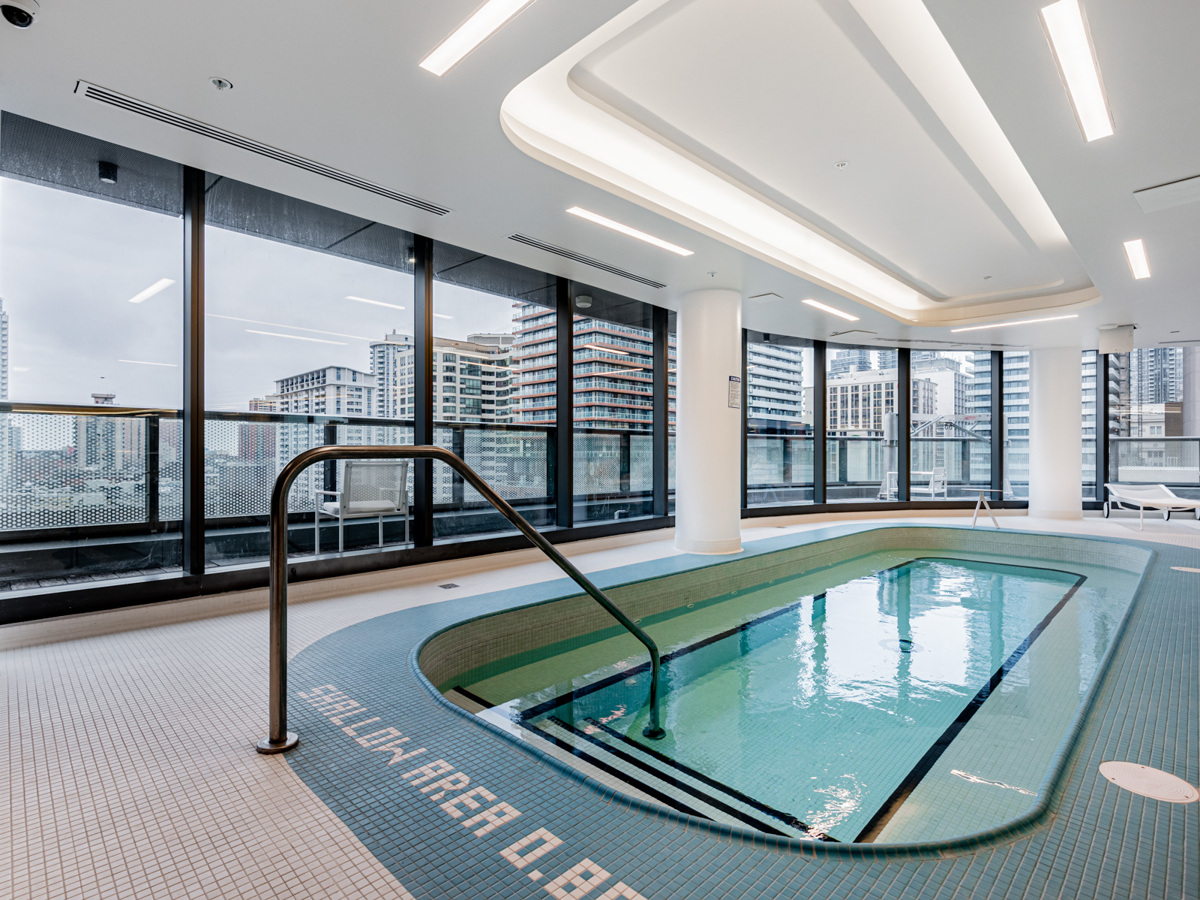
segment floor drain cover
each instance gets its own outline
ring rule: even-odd
[[[1101,764],[1099,768],[1102,775],[1113,784],[1135,793],[1165,802],[1182,803],[1196,802],[1200,798],[1200,791],[1187,782],[1171,774],[1161,770],[1130,762],[1118,761],[1108,761]]]

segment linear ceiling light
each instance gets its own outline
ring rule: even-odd
[[[853,315],[818,301],[810,298],[807,298],[801,301],[806,305],[823,311],[848,321],[859,321],[859,317]]]
[[[253,324],[287,328],[292,330],[335,337],[342,337],[371,342],[376,339],[367,337],[333,332],[296,326],[285,323],[277,323],[268,321],[256,320],[219,314],[207,313],[206,316],[213,318],[238,322],[248,324]]]
[[[347,295],[345,299],[358,302],[385,307],[400,310],[405,310],[404,306],[384,302],[357,296]]]
[[[1086,140],[1090,142],[1113,134],[1114,128],[1105,97],[1098,64],[1079,0],[1060,0],[1041,9],[1041,13],[1050,42],[1079,124]]]
[[[684,257],[693,255],[693,251],[684,248],[618,222],[576,206],[568,209],[568,213],[660,248]]]
[[[178,365],[174,364],[158,362],[144,361],[125,359],[118,359],[118,362],[122,363],[144,365],[164,367],[178,367]]]
[[[137,304],[141,303],[169,287],[175,283],[174,279],[162,278],[147,288],[130,299],[129,302]]]
[[[532,0],[489,0],[440,44],[420,63],[420,67],[438,76],[443,75],[532,2]]]
[[[628,352],[613,348],[605,347],[593,343],[589,343],[582,346],[585,348],[605,352],[611,352],[619,355],[626,356],[630,355]]]
[[[1139,239],[1124,242],[1124,248],[1129,266],[1135,279],[1142,279],[1150,277],[1149,265],[1143,240]]]
[[[333,345],[346,346],[345,342],[306,337],[293,335],[249,329],[245,329],[247,333],[270,336],[308,342],[314,342]]]
[[[433,317],[442,319],[446,320],[450,320],[454,318],[453,316],[445,314],[437,313],[432,313]]]
[[[1077,314],[1059,316],[1001,322],[974,326],[950,329],[952,333],[970,332],[980,330],[1057,321],[1078,318]]]

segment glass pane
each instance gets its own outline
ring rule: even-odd
[[[1163,484],[1182,497],[1200,498],[1200,392],[1188,389],[1200,384],[1200,347],[1178,347],[1137,349],[1128,354],[1109,355],[1109,482]]]
[[[1099,356],[1096,351],[1083,351],[1081,357],[1082,419],[1082,475],[1081,480],[1082,498],[1086,501],[1096,500],[1097,429],[1098,371],[1098,362]]]
[[[813,502],[813,353],[811,340],[748,331],[747,340],[747,418],[746,457],[748,506],[790,505]]]
[[[556,278],[544,273],[438,242],[434,248],[434,332],[433,365],[435,441],[459,455],[495,490],[535,526],[554,525],[551,459],[554,441],[556,370]],[[507,533],[516,530],[490,504],[446,465],[434,464],[435,539],[441,541],[479,535]]]
[[[898,456],[896,400],[897,351],[855,347],[840,347],[830,344],[827,350],[827,502],[856,502],[897,499]]]
[[[914,350],[911,354],[912,405],[910,446],[911,464],[911,498],[920,500],[974,499],[971,489],[990,488],[991,473],[990,353]]]
[[[411,441],[413,363],[411,234],[383,225],[211,174],[207,190],[206,265],[206,477],[207,553],[211,565],[267,557],[266,521],[271,488],[282,466],[302,450],[329,443],[367,444]],[[290,498],[295,547],[312,547],[317,506],[321,509],[323,549],[369,547],[381,544],[379,515],[350,507],[342,464],[309,469],[298,478]],[[384,515],[382,543],[404,542],[406,516],[400,504]],[[379,499],[401,499],[396,487],[374,486]]]
[[[0,128],[0,532],[10,562],[0,566],[0,586],[18,590],[175,569],[181,564],[177,517],[176,422],[182,394],[182,170],[179,165],[4,112]]]
[[[676,443],[677,385],[678,334],[677,329],[677,316],[675,311],[668,311],[668,434],[667,450],[668,460],[668,481],[667,490],[668,498],[667,515],[673,515],[675,511]]]
[[[1029,453],[1029,351],[1004,352],[1002,379],[1004,460],[1004,476],[1003,481],[1004,499],[1028,499]]]
[[[574,486],[576,524],[647,516],[652,513],[652,369],[653,350],[651,306],[574,282],[571,287],[574,310],[573,331]]]

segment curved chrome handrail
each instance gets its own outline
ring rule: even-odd
[[[642,732],[649,739],[660,739],[666,734],[660,723],[659,696],[660,653],[655,642],[460,458],[445,448],[433,446],[348,446],[326,445],[304,451],[289,461],[276,479],[272,494],[270,510],[269,616],[270,620],[270,684],[269,735],[256,744],[258,752],[269,754],[287,751],[298,743],[297,735],[287,731],[287,649],[286,635],[287,569],[287,497],[299,473],[316,462],[343,459],[430,459],[440,461],[452,468],[499,512],[646,647],[651,657],[650,723]]]

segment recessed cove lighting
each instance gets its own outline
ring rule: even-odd
[[[404,306],[388,303],[381,301],[366,298],[352,295],[347,295],[345,299],[358,302],[390,308],[400,310],[405,310]]]
[[[1041,9],[1041,14],[1056,60],[1079,124],[1085,138],[1088,142],[1114,134],[1114,129],[1104,92],[1098,64],[1079,0],[1060,0]]]
[[[859,317],[853,315],[818,301],[810,298],[805,298],[801,303],[823,311],[848,321],[859,321]]]
[[[969,332],[994,328],[998,328],[1058,321],[1078,318],[1077,314],[1066,315],[992,323],[981,325],[958,328],[951,329],[951,333]]]
[[[532,2],[532,0],[489,0],[440,44],[420,63],[420,67],[438,76],[443,75]]]
[[[1149,278],[1151,274],[1143,240],[1138,240],[1127,241],[1123,244],[1129,266],[1135,279],[1142,279]]]
[[[693,256],[693,251],[684,248],[600,215],[576,206],[568,209],[568,213],[602,226],[650,244],[681,256]]]
[[[129,302],[137,304],[141,303],[164,290],[175,283],[174,279],[162,278],[147,288],[130,299]]]

